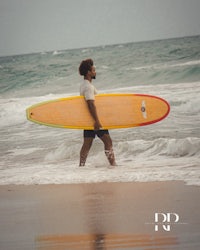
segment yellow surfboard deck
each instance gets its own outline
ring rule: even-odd
[[[110,129],[125,128],[148,125],[159,121],[165,118],[168,114],[170,110],[169,104],[162,98],[155,96],[136,94],[101,94],[95,96],[95,103],[97,108],[97,112],[101,123],[104,129]],[[64,128],[93,130],[94,121],[89,112],[86,101],[83,96],[71,96],[73,97],[62,98],[41,103],[29,107],[26,111],[27,119],[33,122],[49,126]]]

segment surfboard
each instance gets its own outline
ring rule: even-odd
[[[100,121],[102,125],[103,129],[112,129],[125,128],[149,125],[160,121],[168,115],[170,110],[170,106],[167,101],[159,97],[150,95],[140,94],[125,94],[101,94],[95,96],[95,103]],[[73,96],[71,97],[61,98],[40,103],[27,108],[26,112],[27,118],[30,121],[44,125],[62,128],[77,129],[82,129],[93,130],[94,121],[90,113],[86,102],[83,96]]]

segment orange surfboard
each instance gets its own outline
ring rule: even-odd
[[[168,114],[170,110],[169,104],[162,98],[155,96],[139,94],[101,94],[95,96],[95,103],[100,121],[104,129],[110,129],[125,128],[148,125],[158,122],[165,118]],[[83,96],[73,96],[49,101],[37,104],[30,107],[26,110],[27,118],[29,120],[44,125],[63,128],[78,129],[84,129],[93,130],[94,121],[88,110],[87,104]]]

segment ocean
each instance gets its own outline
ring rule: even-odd
[[[1,119],[0,128],[0,185],[9,184],[51,184],[105,182],[136,182],[181,180],[190,185],[200,185],[200,36],[153,41],[142,42],[59,51],[43,52],[34,54],[0,57],[0,115]],[[171,107],[170,113],[165,119],[158,123],[142,127],[123,129],[110,130],[118,167],[110,169],[103,149],[103,145],[99,139],[95,139],[84,168],[79,168],[79,154],[83,139],[83,131],[48,127],[32,123],[27,121],[25,112],[26,108],[39,102],[74,95],[79,95],[79,87],[82,79],[78,73],[78,68],[81,61],[87,58],[92,58],[95,62],[97,77],[93,82],[100,93],[138,93],[155,95],[167,100]]]

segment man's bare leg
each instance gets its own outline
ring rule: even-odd
[[[106,156],[111,166],[115,166],[117,165],[115,161],[115,158],[113,149],[112,142],[111,138],[109,134],[105,134],[101,137],[99,138],[103,141],[104,145],[104,148]]]
[[[93,139],[92,137],[87,137],[83,139],[85,140],[84,141],[80,152],[80,162],[79,166],[85,166],[85,163],[90,149],[92,145]]]

